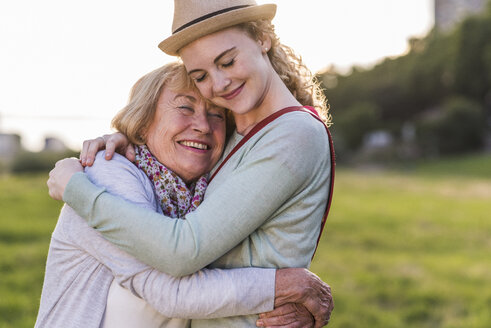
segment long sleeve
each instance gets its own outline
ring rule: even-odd
[[[64,200],[71,206],[107,239],[144,262],[174,276],[181,276],[195,272],[209,264],[229,251],[262,225],[291,198],[295,197],[308,186],[314,173],[319,170],[319,153],[323,156],[329,152],[323,127],[312,132],[310,128],[299,129],[299,133],[292,134],[291,130],[298,127],[283,124],[284,128],[269,133],[265,133],[257,140],[249,141],[252,145],[249,151],[244,153],[240,166],[217,186],[196,211],[188,214],[185,220],[174,220],[148,210],[134,206],[94,185],[82,174],[74,175],[65,189]]]
[[[68,239],[108,268],[112,273],[118,283],[146,301],[159,312],[168,317],[193,319],[222,317],[258,313],[272,310],[274,306],[275,269],[247,268],[229,270],[205,269],[191,275],[177,278],[159,271],[139,261],[110,243],[97,232],[92,229],[70,207],[65,206],[62,212],[61,226]],[[156,203],[151,187],[146,178],[134,165],[120,156],[108,163],[99,155],[96,164],[87,173],[91,180],[100,185],[104,185],[111,192],[142,208],[153,209]]]

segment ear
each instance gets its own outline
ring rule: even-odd
[[[271,39],[269,36],[265,35],[262,35],[264,36],[258,41],[260,45],[262,53],[265,54],[271,49],[271,44],[272,44]]]

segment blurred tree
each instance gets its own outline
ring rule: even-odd
[[[474,149],[483,143],[482,122],[486,120],[482,108],[487,108],[491,116],[491,1],[487,12],[480,16],[468,18],[453,31],[443,34],[435,30],[423,38],[414,38],[409,41],[408,54],[395,58],[387,58],[370,69],[354,67],[349,75],[336,74],[331,68],[324,77],[320,75],[319,81],[325,81],[326,94],[331,106],[335,124],[334,130],[344,142],[343,146],[353,150],[359,147],[364,134],[375,128],[390,131],[396,136],[405,123],[418,122],[420,132],[433,127],[438,130],[433,134],[427,134],[428,139],[424,147],[429,149],[431,143],[436,152],[444,153]],[[449,137],[449,146],[444,145],[446,141],[436,136],[446,135],[445,129],[452,127],[457,119],[462,119],[460,130],[466,130],[460,141],[469,144],[465,146],[459,146],[457,141]],[[453,95],[461,95],[465,97],[466,106],[462,106],[463,100],[456,100]],[[476,124],[474,134],[466,127],[471,123]],[[474,120],[480,115],[481,122]],[[363,107],[359,104],[371,104]],[[434,112],[440,113],[435,117]],[[480,106],[480,111],[475,109]],[[441,107],[440,111],[434,110]]]
[[[69,157],[78,157],[78,152],[68,150],[61,152],[46,151],[38,152],[32,152],[24,151],[18,154],[13,161],[10,166],[10,171],[13,173],[44,172],[48,173],[52,169],[53,169],[56,162],[61,159]]]
[[[491,80],[487,70],[491,64],[487,60],[487,50],[491,45],[491,19],[486,16],[482,17],[476,17],[470,18],[464,21],[457,33],[458,37],[457,40],[458,46],[455,71],[455,92],[478,100],[482,102],[485,96],[490,89]]]
[[[463,97],[453,97],[446,101],[437,112],[432,115],[421,120],[418,125],[418,139],[422,149],[428,155],[452,154],[472,151],[481,147],[482,145],[485,128],[483,107],[478,103]]]
[[[362,144],[364,135],[372,130],[376,129],[380,112],[380,108],[376,104],[365,102],[360,102],[351,106],[344,111],[336,115],[336,120],[333,126],[333,133],[337,138],[342,139],[342,143],[348,150],[357,150]]]

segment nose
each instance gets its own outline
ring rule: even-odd
[[[207,134],[211,132],[211,127],[206,110],[202,112],[196,113],[193,118],[193,123],[192,127],[194,131],[204,134]]]
[[[231,80],[226,74],[226,73],[221,70],[219,70],[214,73],[212,77],[213,83],[213,93],[215,94],[220,93],[227,90],[228,86],[231,84]]]

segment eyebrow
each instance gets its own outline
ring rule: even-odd
[[[215,65],[221,58],[230,52],[236,49],[235,45],[234,47],[230,48],[231,49],[226,50],[220,54],[219,54],[214,60]]]
[[[198,100],[194,97],[189,95],[180,94],[178,94],[174,97],[174,101],[175,100],[181,97],[182,97],[186,98],[192,102],[194,103]]]
[[[221,53],[215,58],[213,62],[215,64],[224,56],[230,52],[236,49],[235,45],[234,47],[231,48],[226,50]],[[202,69],[196,69],[189,71],[188,74],[189,75],[193,73],[198,71],[202,71]]]

